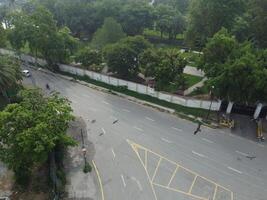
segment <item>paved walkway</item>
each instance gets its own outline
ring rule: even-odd
[[[92,143],[87,139],[87,132],[86,125],[82,118],[77,118],[74,123],[73,121],[67,133],[72,136],[78,143],[78,145],[74,147],[69,148],[64,165],[66,170],[67,182],[66,188],[68,199],[83,200],[94,200],[98,199],[97,194],[96,180],[93,172],[89,173],[84,173],[83,170],[84,164],[84,160],[82,150],[82,143],[81,128],[83,132],[84,141],[84,145],[87,151],[87,155],[86,157],[89,164],[94,154],[94,147]]]
[[[184,73],[187,74],[194,75],[195,76],[204,77],[205,75],[203,71],[199,70],[195,67],[189,66],[187,65],[184,70]]]

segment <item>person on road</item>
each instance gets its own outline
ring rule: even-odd
[[[50,90],[50,87],[48,83],[46,85],[46,89]]]
[[[197,129],[194,131],[194,135],[195,135],[199,132],[201,132],[201,128],[200,130],[201,126],[201,122],[199,120],[198,125]]]

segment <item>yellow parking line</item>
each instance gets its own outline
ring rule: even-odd
[[[214,193],[212,200],[215,200],[216,195],[218,186],[216,185]]]
[[[167,189],[168,190],[174,191],[185,195],[188,196],[196,198],[200,200],[209,200],[209,199],[197,196],[193,194],[188,193],[183,191],[172,188],[167,187],[159,184],[157,183],[153,183],[153,185],[163,188]]]
[[[156,168],[152,178],[152,182],[153,182],[156,174],[159,166],[162,159],[161,156],[159,160]]]
[[[106,199],[104,197],[103,187],[99,173],[99,172],[95,164],[94,160],[92,160],[93,165],[95,169],[98,179],[101,192],[102,200]]]
[[[175,165],[179,165],[182,169],[184,169],[192,174],[196,175],[201,178],[215,185],[219,186],[225,190],[232,193],[232,191],[224,187],[213,181],[208,179],[193,171],[189,169],[184,167],[177,163],[161,155],[146,148],[138,144],[131,142],[133,141],[128,140],[128,143],[133,144],[138,148],[142,149],[162,158],[167,161]]]
[[[175,171],[174,169],[174,171],[168,184],[167,187],[169,187],[177,171],[179,167],[177,164]]]
[[[190,195],[192,191],[192,190],[198,176],[196,175],[194,178],[194,179],[190,188],[188,192]]]
[[[157,195],[156,197],[155,191],[153,185],[159,186],[167,189],[181,193],[192,197],[197,198],[201,200],[209,200],[192,194],[191,195],[192,190],[197,178],[198,177],[203,179],[210,183],[215,185],[215,189],[216,189],[213,199],[214,200],[215,200],[217,189],[219,187],[225,190],[226,191],[230,192],[231,198],[231,200],[233,200],[233,192],[230,190],[224,187],[213,181],[208,179],[189,169],[184,167],[177,163],[161,155],[146,148],[127,139],[127,141],[129,144],[133,149],[137,155],[141,163],[145,170],[151,185],[155,198],[157,200]],[[190,188],[188,192],[181,191],[173,188],[170,188],[169,185],[170,185],[172,180],[175,176],[176,173],[179,167],[180,170],[180,168],[190,173],[190,174],[194,175],[194,179]],[[169,182],[168,186],[164,186],[153,182],[159,166],[162,160],[163,159],[177,166],[176,170],[172,175],[171,179]],[[147,159],[147,154],[148,152],[160,158],[157,164],[157,166],[152,178],[153,179],[151,179],[147,170],[147,164],[148,166]],[[142,160],[138,152],[138,149],[141,149],[145,151],[145,164]]]
[[[156,194],[155,190],[153,186],[153,184],[149,176],[149,174],[143,162],[142,161],[142,160],[139,154],[138,155],[137,147],[136,146],[131,144],[131,146],[137,155],[138,158],[141,163],[141,164],[144,168],[150,184],[151,186],[152,191],[155,198],[155,200],[158,200]]]

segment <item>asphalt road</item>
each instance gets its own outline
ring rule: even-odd
[[[24,84],[31,84],[33,79],[37,86],[45,89],[45,84],[49,83],[51,88],[58,91],[71,100],[75,115],[81,116],[87,121],[88,137],[95,145],[96,150],[94,160],[98,169],[103,187],[104,196],[106,200],[192,200],[198,199],[207,200],[267,200],[267,148],[265,144],[259,144],[231,134],[226,130],[215,130],[203,127],[200,134],[192,135],[197,125],[190,122],[129,101],[120,97],[104,93],[70,81],[38,71],[31,70],[33,77],[24,79]]]

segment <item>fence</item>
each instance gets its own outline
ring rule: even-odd
[[[81,76],[87,76],[92,79],[100,81],[111,85],[118,86],[126,86],[129,90],[148,95],[169,102],[187,107],[196,108],[200,108],[208,110],[211,105],[211,110],[215,111],[219,110],[221,105],[221,101],[212,101],[214,102],[209,101],[194,99],[162,92],[155,91],[154,89],[148,86],[116,78],[102,74],[68,65],[60,64],[58,68],[62,71]],[[21,54],[20,57],[23,61],[28,62],[34,63],[35,59],[31,56],[23,54]],[[16,56],[14,52],[4,49],[0,49],[0,54]],[[37,63],[42,66],[47,63],[42,59],[37,59]]]

